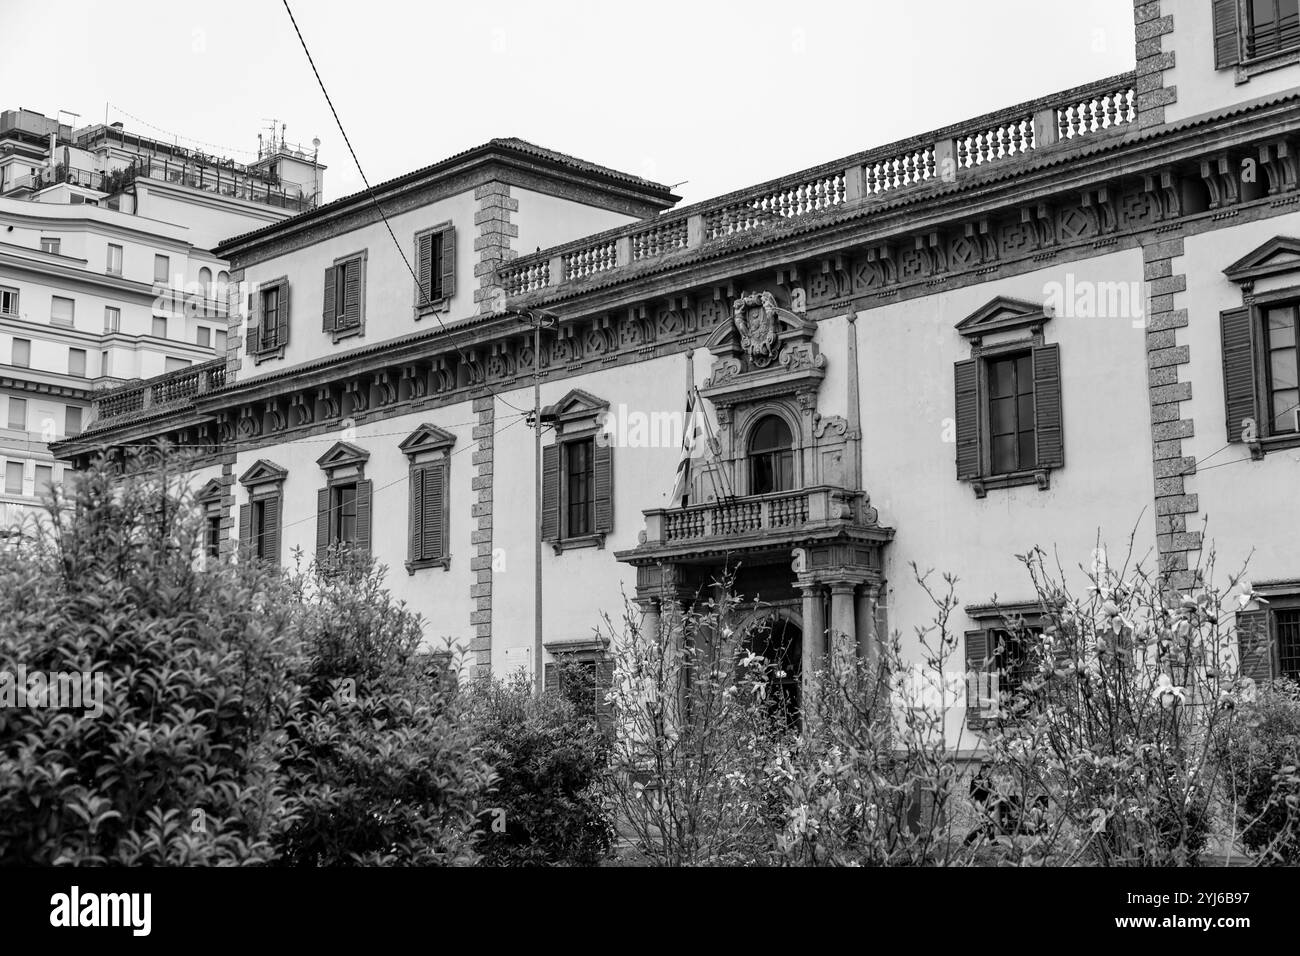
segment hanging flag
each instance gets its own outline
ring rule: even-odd
[[[670,507],[679,507],[684,504],[689,488],[691,459],[695,449],[695,436],[698,429],[697,420],[698,411],[695,390],[688,392],[681,452],[676,472],[675,482],[670,498]]]

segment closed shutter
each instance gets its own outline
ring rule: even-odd
[[[360,324],[361,311],[362,259],[353,259],[338,268],[345,268],[343,314],[341,326],[348,329],[356,327]]]
[[[282,280],[278,285],[277,327],[274,331],[275,335],[274,341],[277,347],[286,346],[289,333],[289,318],[290,312],[289,285],[287,280]]]
[[[542,539],[546,541],[557,541],[560,536],[560,448],[557,443],[543,448],[542,481],[543,485],[542,502]]]
[[[417,241],[417,285],[415,301],[417,310],[434,300],[434,291],[432,287],[433,263],[432,265],[435,233],[427,233],[420,236]]]
[[[1237,65],[1240,59],[1240,48],[1238,22],[1238,0],[1212,0],[1215,69],[1222,69]]]
[[[1269,610],[1264,610],[1236,612],[1236,621],[1239,661],[1239,675],[1258,681],[1270,679],[1273,675],[1273,652],[1271,636],[1269,630]]]
[[[281,500],[280,495],[265,499],[263,506],[263,524],[261,548],[261,553],[265,562],[274,567],[280,566],[280,526]]]
[[[369,556],[371,552],[372,532],[371,526],[372,506],[372,481],[368,480],[356,482],[356,523],[357,527],[356,548],[361,554]]]
[[[423,559],[421,553],[423,537],[422,527],[424,482],[423,477],[423,469],[413,467],[409,479],[410,489],[408,519],[409,544],[408,551],[410,561],[414,562]]]
[[[969,726],[978,726],[982,723],[988,704],[985,694],[987,677],[986,670],[989,654],[989,633],[984,630],[974,630],[965,632],[965,663],[967,678],[967,721]]]
[[[979,478],[980,470],[978,379],[978,360],[971,359],[955,363],[955,417],[957,478],[962,479]]]
[[[1037,466],[1041,468],[1058,468],[1063,466],[1063,435],[1059,345],[1051,344],[1034,347],[1032,361],[1033,365]]]
[[[239,543],[242,548],[248,547],[251,542],[251,520],[252,504],[250,503],[239,507],[238,529]]]
[[[1258,435],[1259,421],[1258,417],[1252,316],[1249,308],[1239,308],[1221,312],[1221,341],[1224,378],[1227,442],[1242,442],[1248,420],[1253,423]]]
[[[439,294],[441,298],[449,298],[455,293],[455,226],[445,229],[441,234],[441,261],[440,265],[441,283]]]
[[[331,496],[330,489],[326,487],[318,490],[316,547],[316,563],[323,568],[327,559],[327,550],[330,544],[330,502]]]
[[[599,533],[607,533],[612,530],[613,516],[613,485],[612,446],[595,441],[593,445],[594,524],[594,532]]]
[[[260,328],[262,317],[262,295],[260,290],[254,290],[249,296],[250,301],[249,318],[246,340],[247,349],[249,354],[258,354],[261,350],[261,343]]]
[[[423,491],[422,498],[422,533],[421,556],[427,560],[439,559],[445,556],[445,539],[446,497],[445,493],[446,463],[438,463],[423,469],[422,478]]]
[[[558,665],[553,663],[546,663],[544,666],[544,691],[547,693],[555,693],[560,691],[560,669]]]
[[[322,331],[330,332],[335,330],[336,298],[335,294],[336,286],[336,266],[331,266],[326,268],[324,276],[323,318]]]

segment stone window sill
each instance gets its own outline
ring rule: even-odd
[[[283,359],[285,352],[285,345],[281,344],[273,348],[261,350],[255,350],[251,353],[255,365],[260,365],[262,362],[274,359]]]
[[[1236,66],[1235,83],[1239,85],[1246,83],[1254,76],[1300,63],[1300,47],[1286,50],[1249,60],[1245,60]]]
[[[1262,460],[1268,452],[1275,452],[1300,446],[1300,433],[1291,433],[1281,435],[1266,437],[1250,444],[1251,456],[1253,460]]]
[[[332,342],[335,344],[344,339],[363,335],[365,326],[361,324],[347,328],[331,330]]]
[[[984,498],[989,490],[993,490],[1028,485],[1036,485],[1040,491],[1048,490],[1050,486],[1050,469],[1037,469],[1033,470],[986,476],[970,480],[977,498]]]
[[[448,571],[450,567],[450,556],[434,559],[423,559],[416,561],[405,561],[405,567],[409,575],[414,575],[415,571],[430,568],[441,568],[445,571]]]
[[[425,318],[448,310],[449,306],[449,299],[445,297],[430,302],[422,306],[415,308],[415,321],[419,321]]]
[[[604,549],[606,536],[605,532],[560,539],[550,542],[554,551],[557,555],[566,550],[570,550],[593,547],[599,549]]]

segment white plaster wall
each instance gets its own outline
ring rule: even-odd
[[[1235,67],[1215,71],[1211,2],[1183,0],[1176,3],[1166,3],[1161,12],[1174,15],[1173,33],[1163,38],[1162,50],[1175,52],[1175,67],[1164,72],[1164,86],[1177,86],[1177,101],[1166,107],[1165,120],[1171,123],[1209,112],[1217,112],[1236,104],[1291,91],[1300,86],[1300,63],[1252,76],[1247,83],[1237,84]]]
[[[1173,260],[1173,270],[1187,275],[1187,292],[1175,295],[1175,307],[1188,309],[1189,326],[1178,331],[1178,345],[1189,345],[1189,365],[1184,367],[1182,378],[1193,383],[1192,398],[1182,404],[1183,417],[1195,420],[1195,436],[1183,440],[1183,454],[1201,461],[1196,475],[1186,480],[1185,491],[1197,494],[1201,518],[1208,518],[1206,544],[1215,544],[1220,577],[1239,569],[1249,556],[1249,577],[1254,580],[1300,577],[1300,495],[1300,450],[1290,449],[1268,453],[1262,461],[1253,462],[1245,444],[1227,444],[1219,311],[1242,306],[1241,289],[1224,276],[1222,270],[1274,236],[1300,234],[1299,213],[1186,237],[1183,256]],[[1300,277],[1281,278],[1286,285],[1300,285]]]
[[[628,223],[638,221],[636,217],[626,215],[512,185],[510,197],[519,201],[519,210],[512,215],[512,222],[519,225],[519,235],[511,241],[511,248],[523,256],[588,235],[604,231]]]

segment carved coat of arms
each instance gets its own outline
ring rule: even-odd
[[[754,366],[762,368],[770,364],[775,357],[778,340],[777,333],[777,308],[774,296],[768,291],[757,294],[746,294],[734,301],[733,308],[733,321],[739,335],[741,345]]]

